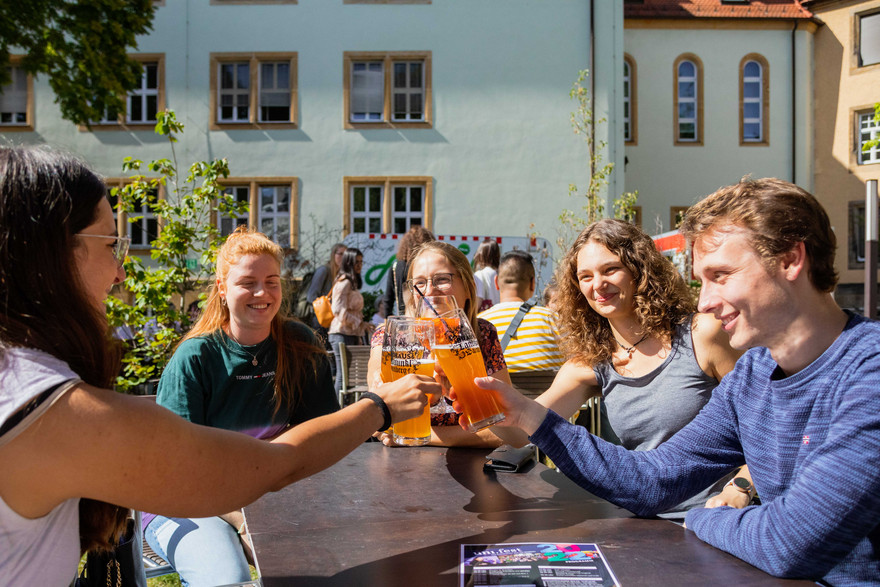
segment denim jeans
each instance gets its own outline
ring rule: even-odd
[[[250,570],[236,531],[229,523],[218,517],[190,519],[156,516],[144,530],[145,538],[154,551],[171,564],[179,575],[183,587],[212,587],[250,581]]]
[[[338,393],[342,387],[343,375],[341,365],[341,356],[339,350],[339,343],[343,343],[347,345],[357,345],[362,343],[363,337],[354,335],[348,335],[336,333],[330,333],[329,338],[335,358],[336,368],[335,389]]]

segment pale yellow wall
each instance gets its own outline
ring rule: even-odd
[[[849,233],[848,202],[865,200],[865,180],[880,178],[880,164],[857,165],[856,160],[856,139],[853,113],[880,101],[880,65],[857,67],[857,49],[854,38],[857,24],[856,14],[880,8],[880,0],[833,2],[812,8],[824,25],[820,27],[815,36],[815,193],[828,212],[838,240],[838,250],[836,262],[841,284],[864,283],[864,269],[849,269],[848,254]]]

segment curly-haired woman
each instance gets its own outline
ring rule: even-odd
[[[550,388],[536,401],[562,415],[572,415],[587,399],[601,394],[611,434],[604,434],[631,450],[649,450],[663,443],[698,414],[723,376],[731,370],[741,353],[731,348],[719,322],[709,315],[697,313],[694,297],[672,264],[659,252],[651,238],[635,226],[619,220],[605,219],[589,225],[577,238],[558,267],[554,300],[559,316],[558,324],[564,337],[560,344],[567,359]],[[708,495],[720,491],[728,479],[723,479],[697,496],[669,510],[669,517],[681,517],[686,509],[704,504]],[[727,504],[742,507],[748,503],[734,487],[722,494]],[[510,432],[492,429],[506,437]]]

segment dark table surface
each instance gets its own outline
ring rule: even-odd
[[[562,475],[537,463],[524,473],[483,473],[486,449],[392,448],[366,442],[334,467],[265,497],[244,509],[264,586],[457,586],[460,545],[539,541],[597,543],[621,585],[810,585],[814,583],[776,579],[730,555],[703,543],[690,531],[666,520],[633,518],[630,513],[583,490]]]

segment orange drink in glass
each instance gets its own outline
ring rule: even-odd
[[[390,367],[391,379],[395,380],[411,373],[433,377],[434,371],[434,361],[430,351],[433,328],[429,322],[415,319],[407,319],[392,322],[389,326],[390,331],[388,336],[392,355]],[[426,405],[420,416],[394,424],[393,437],[396,444],[408,446],[422,446],[428,444],[431,436],[430,405]]]
[[[454,389],[465,414],[470,422],[467,430],[475,432],[502,421],[504,416],[493,392],[478,388],[474,382],[474,378],[487,375],[479,344],[471,326],[463,310],[457,309],[433,318],[435,342],[432,348],[436,359],[442,368]]]

